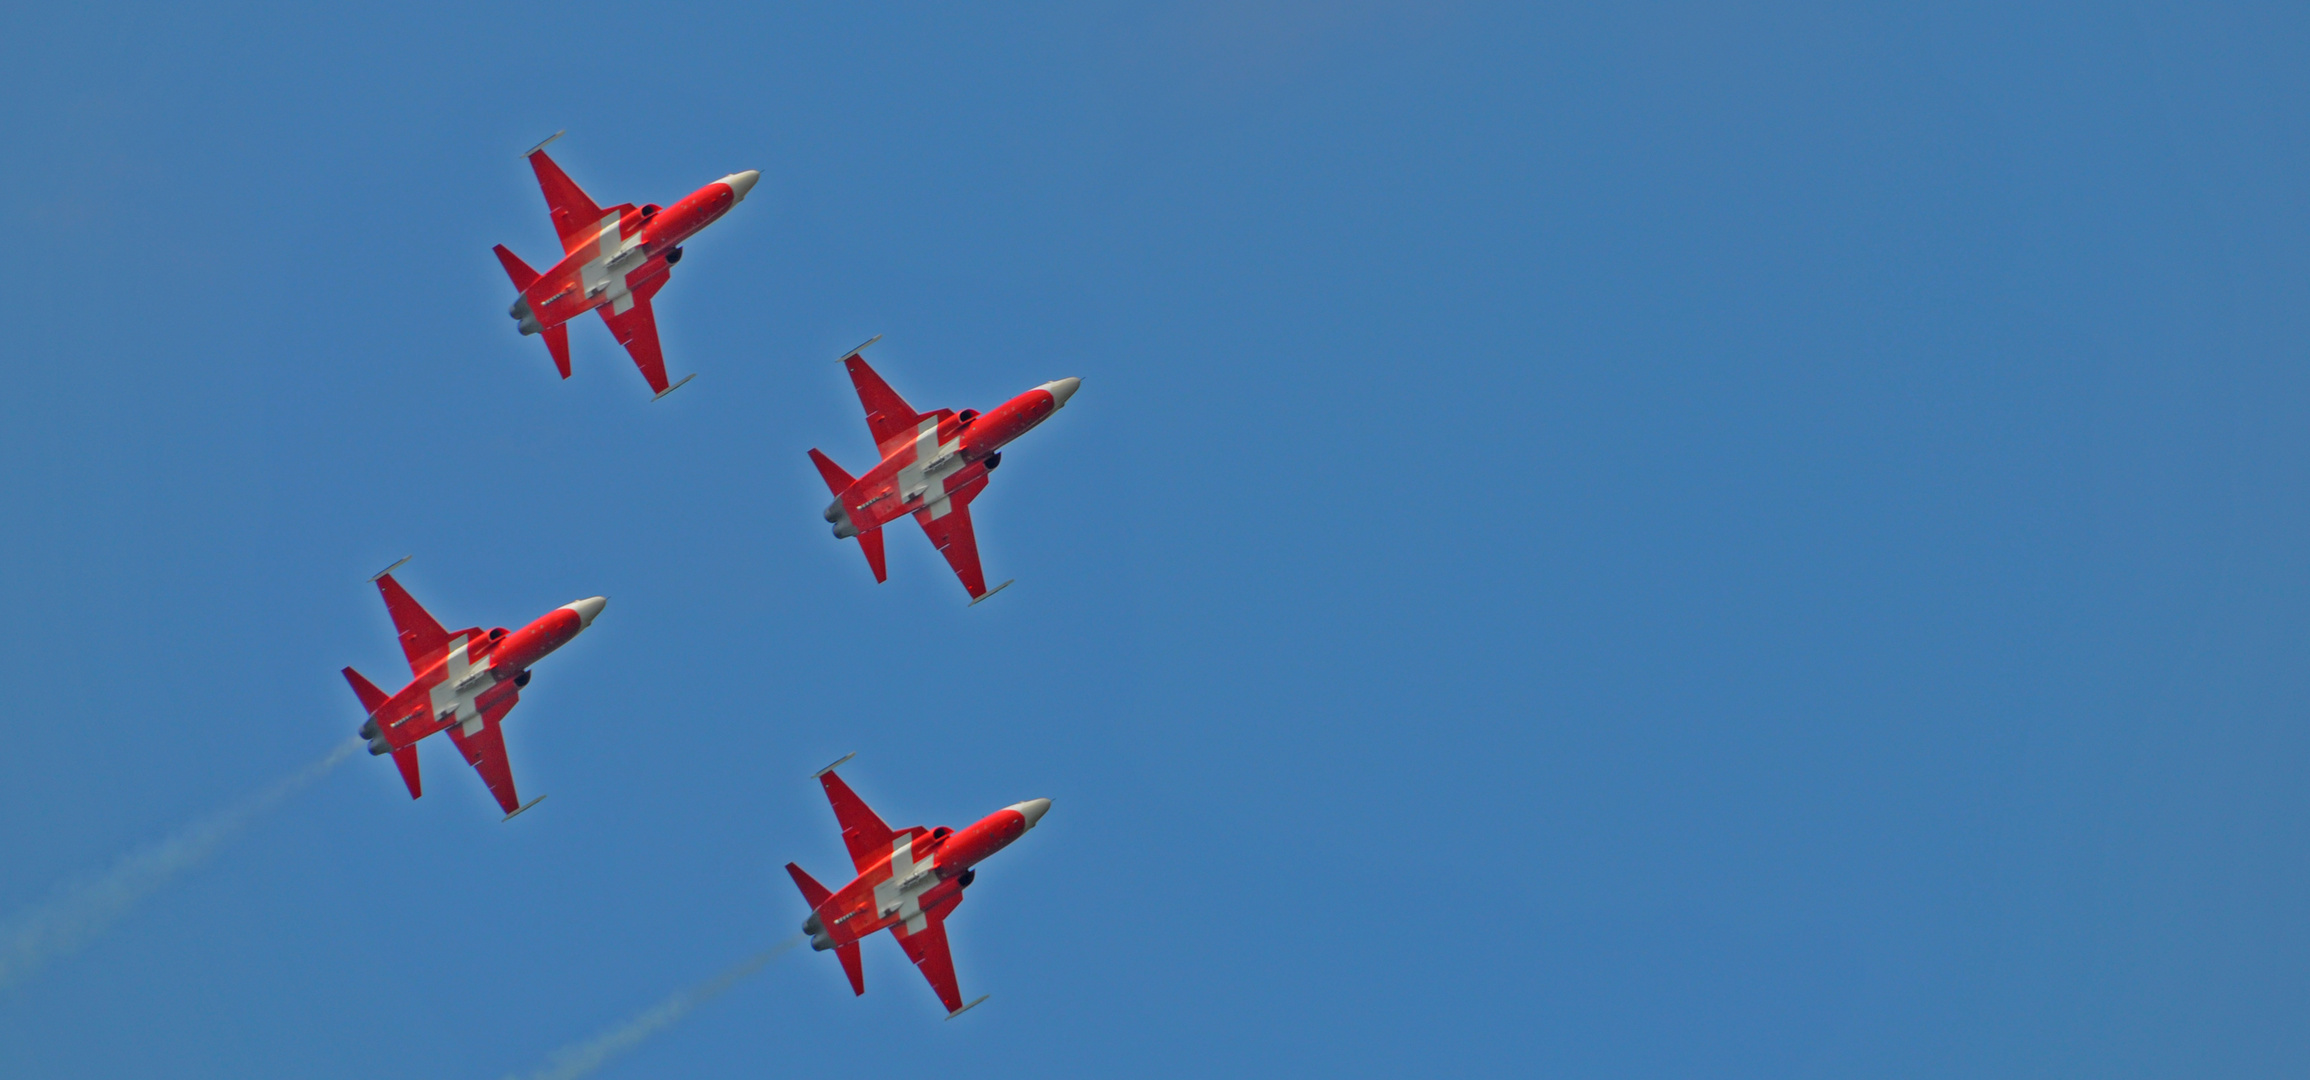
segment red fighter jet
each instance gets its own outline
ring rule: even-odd
[[[623,204],[605,209],[596,205],[543,151],[559,133],[527,154],[538,179],[566,256],[540,275],[501,244],[493,249],[520,294],[509,311],[524,335],[542,334],[563,379],[571,375],[567,321],[589,310],[598,310],[606,325],[625,348],[658,398],[682,384],[669,385],[650,301],[668,279],[670,268],[682,258],[681,244],[741,201],[758,181],[758,170],[737,172],[703,187],[669,207]]]
[[[470,628],[450,634],[390,576],[407,558],[374,577],[396,628],[414,679],[398,692],[389,696],[349,666],[342,672],[370,714],[360,729],[373,755],[391,754],[413,799],[421,796],[416,742],[443,730],[481,777],[509,819],[532,806],[518,802],[500,724],[532,677],[529,667],[585,630],[607,603],[598,596],[563,605],[519,630]]]
[[[802,927],[817,951],[834,950],[856,994],[864,994],[859,940],[888,928],[953,1017],[987,999],[985,994],[966,1005],[962,1001],[943,924],[975,879],[974,866],[1031,830],[1050,807],[1050,799],[1034,799],[1004,808],[959,831],[945,827],[892,830],[832,771],[856,755],[848,755],[818,772],[858,876],[832,893],[792,862],[786,867],[812,910]]]
[[[855,479],[814,447],[808,454],[836,499],[823,512],[837,538],[857,538],[878,584],[887,579],[882,527],[910,512],[958,576],[975,604],[1012,583],[1007,580],[993,590],[986,589],[968,505],[985,488],[990,473],[1001,463],[1001,448],[1063,407],[1080,385],[1079,377],[1044,383],[983,415],[971,409],[917,413],[860,356],[880,335],[848,353],[844,360],[883,460],[863,476]]]

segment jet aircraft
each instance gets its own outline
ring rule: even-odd
[[[443,730],[479,774],[509,819],[532,806],[518,802],[500,724],[532,677],[529,667],[585,630],[607,603],[600,595],[561,606],[519,630],[470,628],[450,634],[390,576],[407,558],[375,576],[414,678],[401,690],[389,696],[348,665],[342,673],[369,713],[360,731],[372,755],[391,754],[413,799],[421,796],[416,742]]]
[[[816,773],[832,805],[858,876],[831,893],[793,862],[786,867],[812,910],[802,927],[817,951],[834,950],[857,996],[864,993],[860,940],[888,928],[953,1017],[985,1000],[985,994],[965,1005],[961,999],[944,924],[975,878],[974,866],[1031,830],[1050,807],[1050,800],[1039,798],[1008,806],[959,831],[947,827],[892,830],[833,771],[856,755],[848,755]]]
[[[682,384],[669,385],[651,302],[684,252],[679,245],[742,201],[760,177],[755,169],[734,173],[702,187],[669,207],[622,204],[605,209],[596,205],[543,151],[560,133],[528,153],[566,255],[540,275],[500,243],[493,249],[520,294],[509,311],[524,335],[542,335],[563,379],[571,375],[567,322],[588,310],[597,310],[659,398]]]
[[[974,605],[1013,582],[986,589],[968,505],[985,488],[990,473],[1001,463],[1001,448],[1063,407],[1081,383],[1076,377],[1041,384],[983,415],[972,409],[917,413],[863,359],[860,353],[880,336],[847,353],[845,362],[882,460],[863,476],[855,479],[815,447],[808,453],[835,498],[823,513],[837,538],[856,537],[878,583],[887,579],[882,526],[910,512],[962,582]]]

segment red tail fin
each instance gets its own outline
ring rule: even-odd
[[[412,743],[401,747],[393,751],[392,756],[413,799],[421,797],[421,789],[416,745]]]
[[[389,700],[389,696],[379,689],[354,669],[349,666],[343,669],[343,674],[367,711],[372,715]]]
[[[840,500],[854,483],[854,478],[820,451],[814,448],[809,451],[809,456],[832,493]],[[877,528],[858,535],[862,550],[878,583],[886,581],[883,533]]]
[[[809,451],[809,456],[832,493],[838,497],[844,494],[854,483],[854,478],[820,451],[814,448]]]
[[[495,245],[493,250],[518,291],[526,292],[540,275],[531,268],[504,245]]]
[[[863,975],[860,950],[857,942],[838,946],[835,951],[854,990],[854,995],[862,996],[864,992]]]
[[[565,322],[543,330],[541,334],[547,345],[561,377],[567,379],[571,374],[571,365],[568,336],[568,327]]]
[[[811,877],[796,864],[789,862],[786,868],[814,913],[832,894]]]

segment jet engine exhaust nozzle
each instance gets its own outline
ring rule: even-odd
[[[370,738],[368,745],[368,752],[373,756],[380,756],[391,753],[394,749],[383,735],[379,734]]]

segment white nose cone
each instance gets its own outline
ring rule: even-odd
[[[606,606],[606,597],[597,596],[568,604],[563,607],[576,613],[580,619],[580,631],[590,627],[591,623]]]
[[[730,187],[734,194],[733,203],[742,201],[759,180],[760,173],[756,170],[748,170],[723,177],[720,182]]]
[[[1018,812],[1024,817],[1027,829],[1032,829],[1051,806],[1051,800],[1043,797],[1010,806],[1006,808]]]
[[[1081,379],[1072,377],[1044,384],[1039,387],[1052,395],[1055,401],[1054,409],[1064,407],[1081,383]]]

